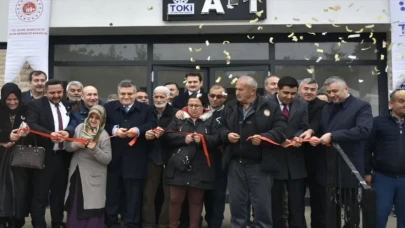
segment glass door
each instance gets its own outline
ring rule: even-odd
[[[203,79],[203,89],[201,89],[205,92],[207,91],[206,84],[207,86],[208,69],[206,68],[202,68],[199,70],[194,69],[196,68],[190,67],[173,67],[159,66],[155,66],[153,67],[152,78],[152,91],[153,93],[153,89],[168,82],[175,82],[179,86],[180,92],[180,93],[184,92],[185,86],[185,75],[190,72],[195,72],[200,73]]]
[[[223,85],[226,89],[228,94],[227,102],[235,98],[235,83],[237,79],[241,76],[250,76],[256,79],[258,86],[257,93],[264,96],[264,81],[267,76],[270,75],[269,66],[245,66],[241,67],[220,67],[210,68],[209,74],[210,76],[210,87],[215,84]]]

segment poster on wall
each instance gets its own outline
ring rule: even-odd
[[[7,47],[5,73],[5,83],[13,81],[19,75],[22,68],[27,61],[33,70],[41,70],[48,74],[48,58],[49,36],[50,15],[51,5],[51,0],[9,0],[8,31]]]
[[[392,52],[392,82],[393,90],[400,89],[405,89],[405,42],[404,44],[405,36],[405,0],[390,0],[391,7],[390,5],[391,13],[391,28],[392,26],[391,32]]]

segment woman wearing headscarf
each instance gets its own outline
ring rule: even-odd
[[[216,120],[212,118],[212,112],[205,111],[206,104],[200,95],[193,95],[188,98],[187,108],[183,109],[184,113],[184,120],[174,118],[167,128],[164,137],[171,146],[175,148],[166,168],[166,177],[170,192],[169,218],[170,228],[178,228],[183,202],[187,194],[189,207],[190,224],[190,228],[199,228],[205,190],[214,189],[214,172],[213,168],[209,166],[210,156],[206,152],[214,151],[220,144],[220,138],[218,132],[218,125]],[[208,151],[204,151],[203,140],[200,135],[204,135]]]
[[[107,166],[111,160],[111,146],[108,133],[104,130],[106,118],[106,113],[104,107],[99,105],[95,105],[89,111],[88,116],[82,124],[78,125],[75,131],[75,138],[80,138],[88,140],[88,143],[66,142],[65,146],[68,152],[74,152],[69,169],[69,181],[65,201],[65,208],[68,214],[67,223],[67,228],[104,228],[104,213],[106,194]]]
[[[23,227],[27,213],[29,209],[28,207],[30,199],[27,197],[29,177],[29,170],[25,168],[11,166],[12,154],[14,147],[14,145],[19,144],[29,145],[32,141],[32,137],[25,137],[26,133],[16,131],[20,126],[25,118],[25,108],[21,100],[21,91],[17,85],[13,83],[6,83],[1,90],[0,113],[0,198],[0,228],[10,227],[15,228],[19,228]]]

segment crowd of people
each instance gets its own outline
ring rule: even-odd
[[[306,188],[310,190],[311,228],[326,228],[326,154],[331,143],[338,143],[360,174],[376,191],[378,228],[385,227],[393,205],[396,210],[398,228],[405,228],[405,137],[402,133],[405,114],[405,91],[398,90],[391,92],[388,113],[373,118],[370,104],[353,96],[344,80],[336,76],[329,77],[320,88],[314,79],[308,78],[299,82],[291,76],[268,76],[265,81],[266,95],[258,95],[258,82],[251,76],[240,76],[235,84],[235,99],[227,101],[228,93],[226,88],[217,84],[212,86],[207,94],[202,91],[203,81],[200,73],[186,73],[185,93],[179,93],[179,87],[174,81],[154,88],[151,99],[146,91],[138,89],[131,80],[122,80],[117,87],[117,94],[111,94],[105,102],[100,101],[97,88],[73,80],[64,88],[62,81],[49,79],[43,71],[34,71],[29,75],[30,89],[23,93],[15,83],[7,83],[1,88],[0,121],[0,228],[22,228],[29,215],[34,228],[46,228],[45,211],[50,206],[52,228],[119,228],[122,222],[126,228],[201,228],[204,219],[210,228],[221,228],[223,224],[227,190],[228,188],[232,228],[256,227],[261,228],[306,228],[305,207]],[[13,153],[18,145],[45,148],[44,167],[35,169],[12,165]],[[343,167],[340,171],[343,192],[358,188],[358,183],[351,180],[351,169]],[[350,215],[359,214],[361,209],[354,207],[349,210]],[[47,137],[29,131],[46,133]],[[351,222],[358,228],[360,221]],[[64,210],[68,214],[65,221]]]

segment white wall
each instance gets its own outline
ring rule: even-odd
[[[121,27],[135,27],[140,26],[144,27],[179,26],[186,26],[203,24],[207,25],[212,24],[219,24],[219,21],[208,22],[204,21],[190,22],[164,22],[162,19],[162,0],[53,0],[51,20],[51,34],[55,34],[62,35],[64,32],[63,28],[109,27],[112,22],[114,28]],[[389,24],[389,0],[267,0],[267,19],[259,23],[270,25],[299,24],[304,24],[308,23],[315,24]],[[5,42],[7,30],[6,26],[7,22],[7,16],[8,0],[0,0],[0,42]],[[220,25],[239,25],[243,24],[250,25],[248,21],[221,21]],[[338,5],[342,8],[337,12],[330,10],[324,13],[324,10]],[[151,30],[145,30],[145,32],[151,33]],[[149,6],[154,8],[148,11]],[[300,20],[295,22],[294,18]],[[314,21],[314,17],[318,22]]]

